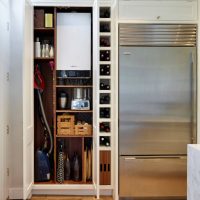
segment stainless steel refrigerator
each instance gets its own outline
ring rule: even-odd
[[[146,197],[150,197],[154,199],[162,197],[171,198],[185,198],[186,194],[187,148],[187,144],[196,142],[196,37],[196,25],[169,25],[159,24],[155,25],[135,24],[120,24],[119,27],[119,128],[119,191],[120,197],[131,197],[134,199]]]

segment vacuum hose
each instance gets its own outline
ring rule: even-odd
[[[51,131],[48,123],[46,117],[44,110],[43,104],[40,91],[39,90],[38,88],[37,90],[39,101],[40,106],[42,115],[44,120],[45,125],[47,129],[48,135],[49,133],[50,143],[50,148],[47,154],[48,154],[48,156],[52,153],[53,147],[53,139]]]

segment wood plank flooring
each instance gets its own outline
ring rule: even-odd
[[[45,196],[34,196],[30,199],[33,200],[95,200],[96,198],[92,196],[49,196],[43,195]],[[99,199],[101,200],[113,200],[112,197],[111,197],[104,196]]]

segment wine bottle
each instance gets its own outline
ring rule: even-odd
[[[100,104],[109,104],[110,102],[110,96],[109,95],[105,95],[105,96],[100,97]]]
[[[65,180],[70,180],[71,170],[70,161],[67,153],[65,164],[65,169],[64,167],[65,173]]]
[[[100,23],[100,32],[110,32],[110,26],[109,22],[104,22]]]
[[[104,90],[105,86],[105,85],[102,81],[100,84],[100,90]]]
[[[110,118],[110,108],[100,108],[100,118]]]
[[[110,61],[110,50],[101,50],[100,53],[100,61]]]
[[[105,123],[106,122],[102,122],[101,124],[100,122],[100,132],[110,132],[110,128],[109,124]]]
[[[108,7],[101,7],[100,10],[100,18],[110,18],[110,8]]]
[[[73,163],[73,177],[74,181],[79,181],[80,177],[79,173],[79,169],[80,169],[78,157],[77,153],[75,153]]]
[[[109,86],[108,84],[104,86],[104,90],[110,90],[110,84]]]
[[[105,136],[101,136],[100,139],[100,146],[110,146],[110,138]]]
[[[108,37],[101,37],[100,40],[100,47],[109,47],[110,45],[110,38]]]
[[[110,75],[110,65],[100,65],[100,75]]]

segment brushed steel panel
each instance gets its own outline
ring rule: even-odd
[[[168,197],[169,199],[172,197],[185,197],[186,195],[187,182],[186,179],[186,171],[187,165],[186,167],[187,160],[186,162],[186,157],[178,158],[174,157],[159,158],[161,157],[138,157],[140,158],[134,157],[120,157],[120,180],[119,191],[120,197],[152,197],[156,198],[157,197]]]
[[[120,155],[141,155],[166,154],[186,154],[186,144],[192,143],[192,135],[195,130],[193,121],[196,114],[195,98],[196,88],[193,86],[196,81],[196,74],[195,63],[191,60],[196,60],[196,48],[192,47],[120,47],[119,69],[120,79],[120,83],[119,88],[120,92],[119,107],[119,125]]]

